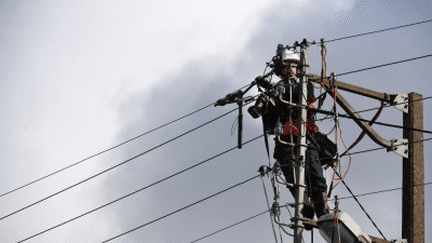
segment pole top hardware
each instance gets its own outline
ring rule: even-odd
[[[395,108],[400,110],[404,112],[404,113],[408,113],[409,112],[408,103],[409,99],[407,94],[397,94],[394,99],[392,104]]]
[[[391,242],[394,243],[407,243],[407,240],[405,239],[392,239]]]
[[[283,44],[279,44],[278,47],[278,49],[286,49],[290,50],[291,49],[295,50],[299,47],[303,49],[304,49],[310,46],[308,45],[311,44],[315,45],[316,43],[315,41],[311,42],[309,42],[304,38],[300,44],[297,40],[292,46],[286,45],[284,48]]]
[[[272,171],[272,168],[266,165],[261,165],[263,166],[260,166],[257,172],[259,172],[262,177],[266,175],[268,175],[269,172]]]
[[[408,139],[393,139],[389,141],[391,142],[391,146],[387,148],[387,152],[391,152],[390,151],[394,152],[399,155],[405,158],[408,158]]]

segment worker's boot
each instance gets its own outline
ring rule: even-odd
[[[302,213],[303,217],[311,219],[313,219],[314,215],[314,209],[310,201],[310,199],[305,192],[304,197],[304,206],[302,210]],[[305,225],[305,229],[309,231],[313,229],[314,228],[310,225]]]
[[[313,219],[314,215],[314,208],[311,203],[311,201],[307,194],[305,192],[303,202],[304,200],[303,208],[301,212],[303,216],[303,217]],[[287,185],[287,187],[290,191],[294,199],[295,199],[295,194],[296,196],[295,189],[292,187],[288,187]],[[312,230],[312,226],[308,226],[310,225],[304,227],[307,230]]]
[[[322,216],[330,213],[327,205],[327,196],[325,192],[320,192],[322,193],[318,193],[314,194],[312,199],[315,211],[318,220],[321,216]]]

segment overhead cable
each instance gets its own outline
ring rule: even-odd
[[[357,114],[371,111],[380,109],[381,107],[381,106],[379,107],[371,108],[358,111],[354,112],[353,113],[353,114]],[[416,102],[425,100],[432,99],[432,96],[428,96],[420,99],[411,100],[411,102]],[[327,118],[317,119],[314,121],[319,121],[328,119],[332,119],[332,117],[325,117]],[[405,102],[401,102],[398,104],[406,104],[410,102],[408,101],[403,101]],[[392,105],[388,104],[383,107],[385,108],[392,107]]]
[[[432,19],[427,19],[429,20],[426,20],[409,24],[405,25],[383,29],[374,31],[367,32],[359,34],[352,35],[338,38],[325,41],[323,42],[329,43],[327,42],[332,42],[346,39],[358,37],[377,33],[386,31],[391,30],[407,27],[422,24],[432,22]]]
[[[269,210],[267,210],[265,211],[248,218],[233,224],[224,228],[209,234],[197,239],[193,241],[190,242],[192,243],[197,242],[211,236],[221,232],[235,226],[246,222],[257,217],[269,212]]]
[[[250,220],[266,213],[270,211],[267,210],[266,211],[243,220],[219,230],[207,235],[195,240],[190,243],[192,243],[196,242],[211,236],[221,232],[232,227],[239,225],[246,222]],[[393,191],[397,190],[401,190],[403,188],[392,188],[394,189],[390,189],[384,190],[371,192],[360,194],[354,195],[357,197],[367,196],[377,194]],[[354,197],[352,196],[347,196],[345,197],[340,197],[339,200],[346,199],[350,199]],[[432,182],[428,182],[426,183],[418,185],[414,185],[417,186],[428,185],[432,185]],[[287,207],[288,203],[287,205],[282,205],[279,207]],[[335,199],[328,199],[328,201],[332,201]]]
[[[365,153],[374,151],[383,149],[387,149],[383,147],[379,147],[377,148],[376,148],[365,150],[354,152],[350,152],[351,155],[353,155]],[[413,143],[423,142],[430,141],[432,140],[432,138],[428,138],[426,139],[419,140],[417,141],[413,141]],[[395,145],[395,147],[404,145],[402,144],[400,145]]]
[[[211,123],[237,110],[238,109],[233,109],[211,120],[196,127],[185,132],[154,147],[146,151],[132,157],[120,163],[102,171],[92,176],[78,182],[68,187],[50,195],[38,201],[28,205],[11,213],[0,218],[0,220],[2,220],[15,214],[29,208],[46,200],[62,193],[70,189],[79,185],[107,172],[127,163],[152,151],[177,139]]]
[[[62,171],[66,170],[83,162],[107,152],[122,146],[130,142],[160,129],[173,123],[183,119],[192,115],[209,107],[214,105],[215,103],[214,101],[213,103],[203,107],[199,109],[189,113],[176,119],[164,124],[150,130],[146,132],[129,139],[122,142],[114,146],[107,149],[101,151],[85,158],[77,162],[62,168],[47,175],[39,178],[30,182],[0,195],[0,197],[2,197],[16,191],[24,188],[42,180],[54,175]]]
[[[432,134],[432,131],[421,129],[414,128],[398,125],[387,123],[379,122],[361,118],[355,118],[347,114],[345,114],[330,112],[323,110],[313,110],[320,113],[337,115],[337,116],[350,119],[354,119],[365,122],[372,122],[373,124],[385,126],[389,127],[405,129],[414,131],[421,132],[425,133]]]
[[[371,123],[390,127],[399,128],[431,134],[432,134],[432,131],[428,130],[414,128],[401,126],[402,125],[397,125],[393,124],[374,121],[374,119],[370,120],[366,119],[354,118],[351,116],[347,114],[336,113],[331,111],[322,110],[316,109],[310,109],[315,112],[324,114],[335,115],[345,118],[350,119],[357,119],[357,120]],[[357,114],[361,113],[378,109],[380,109],[380,107],[375,107],[377,108],[372,108],[354,112],[352,113]],[[318,119],[314,119],[314,121],[322,121],[324,120],[331,119],[334,117],[323,117],[325,118]],[[432,98],[432,96],[431,96],[420,99],[410,101],[413,102],[430,99]],[[408,101],[406,102],[401,102],[400,104],[408,103]],[[389,106],[384,106],[384,108],[391,107]]]
[[[45,233],[59,227],[85,216],[99,210],[112,204],[122,200],[135,194],[156,185],[169,179],[185,172],[200,165],[227,153],[238,148],[236,146],[232,148],[211,157],[203,161],[186,168],[180,171],[169,176],[159,180],[146,186],[135,191],[127,194],[110,202],[98,207],[84,213],[71,219],[67,220],[48,229],[42,231],[26,238],[25,240],[27,240],[35,237]],[[242,145],[245,145],[263,136],[264,135],[260,135],[243,143]]]
[[[246,183],[250,181],[259,177],[260,177],[260,175],[256,175],[246,180],[236,184],[230,187],[218,192],[211,195],[193,203],[181,208],[163,216],[134,228],[111,238],[102,242],[103,243],[111,241],[127,234],[156,222],[162,219],[172,215],[202,202],[218,195],[236,187]],[[18,243],[19,243],[23,241],[19,241]]]
[[[397,187],[399,188],[395,188],[383,190],[358,194],[354,195],[357,197],[368,196],[372,195],[377,194],[394,191],[398,190],[402,190],[403,188],[401,187]],[[419,185],[414,185],[414,187],[421,186],[423,186],[432,185],[432,182],[425,182],[427,183],[417,184]],[[346,199],[350,199],[354,197],[352,196],[346,196],[344,197],[340,197],[339,200]],[[329,199],[329,201],[332,201],[334,199]]]
[[[345,180],[341,179],[341,181],[349,192],[354,199],[365,214],[369,219],[374,226],[378,231],[385,241],[386,240],[387,240],[383,233],[382,232],[378,227],[371,217],[367,212],[365,208],[364,208],[360,202],[351,190],[346,183]],[[335,169],[335,173],[340,177],[340,176]]]
[[[351,74],[368,70],[372,69],[379,68],[392,65],[401,63],[406,62],[413,61],[419,59],[425,58],[427,57],[431,57],[432,55],[432,54],[427,54],[429,55],[417,56],[419,57],[410,58],[398,61],[388,63],[380,65],[370,67],[357,70],[346,72],[338,74],[335,75],[338,76],[338,77],[346,75]]]
[[[213,103],[207,105],[194,111],[184,115],[180,117],[169,122],[152,129],[146,132],[124,141],[114,146],[107,149],[101,151],[85,158],[72,164],[62,168],[44,176],[29,182],[23,185],[11,190],[4,193],[0,194],[0,198],[14,192],[24,188],[54,175],[58,173],[66,170],[84,162],[88,160],[103,154],[117,148],[122,146],[139,138],[149,134],[162,128],[188,117],[205,109],[214,105],[217,102],[213,102]],[[237,90],[240,90],[250,85],[246,85],[242,87]]]
[[[265,196],[268,209],[269,212],[271,209],[267,192],[264,180],[264,171],[261,171],[261,168],[264,168],[262,167],[261,166],[259,171],[261,174],[260,178],[261,177],[264,193]],[[270,220],[274,236],[275,240],[276,243],[278,243],[277,237],[273,221],[272,216],[270,213]],[[281,238],[281,242],[282,240],[282,236],[280,236]],[[279,226],[279,230],[280,228],[282,226]]]

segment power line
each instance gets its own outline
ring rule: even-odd
[[[237,225],[244,223],[248,221],[264,214],[270,211],[268,210],[267,210],[263,212],[255,215],[253,216],[238,222],[224,228],[207,235],[204,236],[200,238],[193,241],[190,242],[192,243],[197,242],[213,235],[221,232]]]
[[[426,20],[409,24],[400,26],[383,29],[374,31],[366,32],[364,33],[347,36],[334,39],[325,41],[326,43],[331,42],[347,39],[352,38],[368,35],[386,31],[401,28],[417,25],[422,24],[429,22],[432,22],[432,19],[428,19],[430,20]]]
[[[383,149],[387,149],[386,148],[380,147],[379,148],[375,148],[361,151],[355,152],[350,152],[351,155],[353,155],[365,153],[374,151]],[[432,138],[429,138],[425,139],[412,142],[414,143],[423,142],[427,141],[431,141],[432,139]],[[400,145],[395,145],[398,146],[402,146]]]
[[[17,191],[33,184],[54,175],[60,172],[68,169],[79,164],[92,158],[96,157],[121,146],[133,141],[139,138],[149,134],[162,128],[176,122],[188,117],[203,110],[216,104],[216,102],[207,105],[194,111],[189,113],[169,122],[152,129],[146,132],[129,139],[122,142],[114,146],[107,149],[101,151],[85,158],[77,162],[62,168],[49,174],[34,180],[16,188],[2,194],[0,194],[0,198],[13,192]],[[248,86],[250,85],[248,84],[240,88],[236,91],[243,89]]]
[[[406,129],[425,133],[432,134],[432,131],[422,129],[418,129],[409,127],[387,123],[380,122],[376,121],[374,121],[373,124],[379,125],[396,128]],[[355,119],[361,121],[367,122],[371,122],[371,120],[369,120],[361,118],[355,118],[347,114],[336,113],[334,112],[330,112],[322,110],[313,110],[320,113],[336,115],[340,117],[346,118],[349,119]]]
[[[346,183],[345,180],[341,179],[342,182],[346,188],[349,192],[360,207],[367,217],[368,217],[372,224],[373,224],[380,234],[384,239],[385,240],[387,240],[383,233],[382,232],[378,227],[371,217],[367,212],[365,208],[364,208],[360,202],[351,190]],[[335,172],[340,178],[340,176],[336,171],[336,169],[335,168]]]
[[[323,110],[314,109],[310,109],[313,111],[319,113],[330,115],[335,115],[337,114],[337,116],[353,120],[356,119],[360,121],[369,122],[367,123],[372,122],[371,120],[361,118],[355,118],[347,114],[335,113],[335,112]],[[432,134],[432,131],[428,130],[414,128],[401,126],[402,125],[397,125],[393,124],[380,122],[376,121],[373,121],[373,124],[374,124],[391,127],[404,129],[421,132],[425,133]],[[375,110],[381,108],[379,107],[375,107],[377,108],[372,108],[354,112],[354,114],[357,114],[369,111]],[[432,96],[431,96],[423,98],[411,101],[411,102],[415,102],[430,99],[432,98]],[[325,118],[318,119],[314,119],[315,123],[317,121],[321,121],[329,119],[333,119],[335,117],[323,117]],[[399,103],[401,104],[408,103],[408,101],[404,102]],[[390,105],[383,107],[386,108],[390,107]]]
[[[354,112],[352,113],[357,114],[371,111],[380,109],[380,107],[376,107],[374,108],[365,109],[363,110]],[[427,96],[429,97],[426,97],[419,99],[412,100],[411,102],[416,102],[425,100],[432,99],[432,96]],[[317,119],[314,121],[320,121],[328,119],[332,119],[332,117],[330,118]],[[406,104],[410,102],[408,101],[403,101],[405,102],[401,102],[398,104]],[[383,107],[385,108],[392,107],[392,105],[388,104]],[[343,114],[346,115],[348,114]]]
[[[120,163],[102,171],[96,174],[70,186],[57,192],[50,195],[38,201],[26,206],[11,213],[0,218],[0,220],[2,220],[15,214],[31,207],[44,201],[68,190],[83,183],[92,179],[109,171],[114,169],[150,152],[177,139],[194,131],[219,119],[231,113],[238,109],[233,109],[211,120],[181,134],[158,145],[148,150],[130,158]]]
[[[395,188],[383,190],[371,192],[364,193],[355,195],[357,197],[368,196],[372,195],[377,194],[388,192],[399,190],[400,190],[404,189],[401,187],[397,187],[399,188]],[[428,182],[421,184],[417,185],[413,185],[416,187],[417,186],[421,186],[432,185],[432,182]],[[347,196],[339,198],[339,200],[346,199],[354,198],[351,196]],[[329,199],[329,201],[333,200],[335,199]]]
[[[152,129],[146,132],[129,139],[122,142],[114,146],[107,149],[101,151],[85,158],[77,162],[62,168],[47,175],[39,178],[30,182],[0,195],[0,197],[2,197],[16,191],[24,188],[42,180],[54,175],[60,172],[70,168],[90,159],[117,148],[130,142],[151,133],[171,124],[178,121],[188,117],[211,106],[212,106],[216,103],[214,101],[213,103],[203,107],[199,109],[189,113],[169,122]]]
[[[225,230],[238,225],[246,222],[263,214],[269,212],[269,210],[267,210],[259,214],[253,216],[244,220],[243,220],[219,230],[207,235],[200,238],[191,242],[192,243],[193,243],[221,232]],[[388,192],[391,191],[400,190],[403,188],[395,188],[391,189],[383,190],[371,192],[360,194],[354,195],[357,197],[367,196],[376,194]],[[345,196],[347,197],[342,197],[338,199],[340,200],[353,198],[353,196]],[[432,182],[428,182],[420,185],[414,185],[417,186],[428,185],[432,185]],[[334,201],[334,199],[330,199],[327,201]],[[280,207],[284,207],[287,205],[282,205],[284,206],[280,206]]]
[[[207,162],[220,156],[232,151],[233,150],[237,149],[237,146],[234,147],[211,157],[203,161],[186,168],[169,176],[155,182],[146,186],[135,191],[125,195],[110,202],[98,207],[93,209],[73,218],[56,225],[50,228],[35,234],[26,238],[25,240],[27,240],[35,237],[57,228],[73,221],[87,215],[99,210],[116,202],[120,201],[137,193],[156,185],[169,179],[173,177],[183,173],[189,170]],[[245,145],[263,136],[264,135],[260,135],[243,143],[242,145]]]
[[[153,186],[162,182],[170,178],[180,174],[195,167],[211,160],[222,155],[231,151],[237,148],[237,146],[227,150],[199,163],[189,167],[172,175],[158,181],[138,190],[128,194],[94,209],[87,212],[57,225],[48,229],[33,235],[19,242],[22,242],[30,239],[40,235],[61,226],[101,209],[109,205],[126,198],[143,190]],[[195,242],[208,237],[219,232],[237,225],[245,222],[255,217],[259,216],[259,214],[248,219],[239,222],[227,227],[223,229],[208,235],[194,241]],[[358,197],[381,193],[396,190],[403,189],[401,188],[394,188],[396,189],[391,189],[379,191],[360,194],[354,195]],[[378,149],[373,149],[351,153],[350,155],[363,153],[372,151],[377,150],[383,148],[376,148]],[[263,136],[264,135],[259,136],[254,138],[242,144],[245,145]],[[432,138],[428,138],[430,139],[425,139],[420,141],[416,141],[413,143],[432,140]],[[341,197],[340,199],[346,199],[354,197],[352,196],[345,197]],[[422,185],[427,185],[432,184],[432,182],[429,182]],[[260,214],[264,214],[264,213],[269,211],[268,210]],[[333,199],[329,199],[330,202]],[[415,186],[420,186],[419,184]]]
[[[405,62],[407,62],[432,56],[432,54],[427,54],[429,55],[420,56],[412,58],[410,58],[398,61],[388,63],[380,65],[370,67],[357,70],[346,72],[338,74],[335,75],[338,76],[342,76],[350,74],[364,71],[377,68],[388,66]]]
[[[37,182],[47,178],[60,172],[70,168],[92,158],[96,157],[104,153],[112,150],[128,143],[139,138],[173,123],[185,118],[194,114],[215,104],[215,102],[210,104],[199,109],[189,113],[172,121],[164,124],[137,136],[127,140],[112,147],[92,155],[86,158],[75,163],[58,170],[40,178],[23,185],[0,195],[2,197],[18,190],[24,188]],[[432,54],[406,59],[380,65],[342,73],[335,75],[337,76],[341,76],[359,72],[372,69],[396,64],[415,60],[427,57],[431,57]],[[244,88],[249,85],[246,85],[237,90],[240,90]]]
[[[108,242],[115,239],[125,235],[134,231],[141,228],[156,222],[162,219],[172,215],[190,207],[209,199],[222,193],[241,185],[246,183],[256,178],[260,177],[260,175],[256,175],[256,176],[250,178],[246,180],[236,184],[230,187],[211,195],[191,204],[188,205],[172,212],[156,219],[148,222],[137,227],[120,234],[102,242],[103,243]],[[18,243],[19,243],[23,241],[19,241]]]

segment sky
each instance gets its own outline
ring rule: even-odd
[[[278,44],[290,45],[305,38],[309,41],[329,40],[350,35],[408,24],[432,18],[432,5],[430,1],[385,0],[345,1],[338,0],[204,1],[181,0],[177,1],[42,1],[1,1],[0,6],[0,193],[5,193],[198,109],[249,83],[263,73],[266,64],[274,55]],[[151,184],[236,146],[237,136],[230,131],[238,113],[234,112],[229,115],[68,190],[0,221],[0,242],[17,242]],[[29,240],[27,242],[100,242],[147,223],[257,175],[258,167],[268,164],[264,142],[261,138],[124,199]],[[267,210],[261,179],[256,179],[122,236],[111,242],[189,242]],[[223,107],[209,107],[198,113],[10,194],[0,197],[0,218],[129,159],[220,115],[236,107],[227,105]],[[432,23],[428,23],[370,35],[327,43],[327,72],[342,73],[409,58],[431,54]],[[432,64],[431,57],[343,76],[338,80],[389,94],[421,93],[424,97],[432,96],[429,71]],[[352,156],[345,182],[355,194],[398,188],[402,186],[402,157],[383,149]],[[401,238],[402,190],[359,197],[360,201],[387,239]],[[268,214],[261,216],[202,240],[202,242],[275,242]],[[370,235],[381,236],[354,200],[346,199],[340,201],[340,209],[350,215]],[[425,217],[426,243],[432,241],[432,190],[432,186],[425,186]],[[341,91],[342,95],[358,110],[380,107],[380,101]],[[261,123],[244,112],[243,139],[247,141],[262,134]],[[353,121],[340,118],[343,139],[349,145],[362,132]],[[384,109],[378,121],[402,126],[402,113],[392,107]],[[308,50],[310,58],[310,72],[317,74],[321,72],[320,48],[312,45]],[[402,129],[373,125],[377,132],[386,139],[402,138]],[[432,182],[431,145],[425,141],[425,182]],[[424,129],[431,131],[432,99],[424,100]],[[361,151],[380,147],[366,136],[352,151]],[[281,188],[281,203],[294,202],[287,189]],[[338,185],[333,192],[341,197],[350,195],[343,185]],[[322,131],[329,132],[334,123],[330,119],[319,125]],[[282,209],[282,221],[289,223],[289,213]],[[343,171],[348,168],[349,161],[347,156],[341,162]],[[266,188],[272,200],[270,181],[265,177]],[[363,113],[364,119],[372,119],[374,111]],[[315,230],[315,242],[325,242]],[[328,97],[324,107],[329,109],[333,103]],[[345,151],[338,137],[339,152]],[[310,232],[305,232],[305,240],[310,242]],[[332,172],[326,171],[328,185]],[[284,234],[284,243],[293,239]],[[335,140],[334,132],[328,138]],[[250,94],[256,94],[255,87]]]

